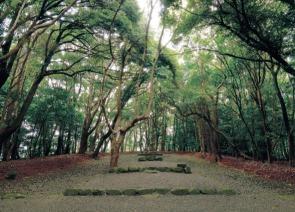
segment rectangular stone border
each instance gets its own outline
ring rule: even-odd
[[[168,172],[181,173],[190,174],[192,173],[190,167],[186,166],[187,167],[182,168],[184,167],[132,167],[124,168],[120,167],[111,169],[110,168],[109,173],[118,173],[116,174],[125,173],[143,172],[144,172],[148,170],[162,172]]]

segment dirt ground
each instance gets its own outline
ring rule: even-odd
[[[193,174],[173,173],[126,173],[120,174],[108,173],[108,169],[109,157],[104,157],[100,160],[88,160],[72,168],[59,171],[52,174],[29,177],[17,182],[4,181],[0,181],[0,193],[18,193],[24,195],[26,198],[18,199],[6,199],[0,200],[0,212],[11,211],[17,212],[20,211],[51,211],[59,211],[63,212],[70,211],[109,211],[111,212],[138,211],[207,211],[211,212],[218,211],[295,211],[295,188],[293,185],[268,181],[249,175],[245,173],[216,165],[204,160],[187,155],[164,154],[164,161],[152,162],[137,162],[137,154],[127,154],[121,156],[119,164],[120,167],[176,166],[177,163],[186,163],[191,166]],[[202,195],[186,196],[160,195],[128,196],[88,196],[66,197],[61,193],[68,188],[95,189],[154,188],[180,188],[219,189],[233,189],[238,193],[232,196],[218,195]]]

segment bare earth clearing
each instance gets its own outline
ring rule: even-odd
[[[164,154],[164,161],[156,162],[137,162],[137,154],[123,154],[120,158],[119,167],[160,166],[176,166],[177,163],[182,162],[186,163],[191,166],[193,174],[173,173],[126,173],[122,174],[108,173],[108,169],[109,157],[104,157],[100,160],[88,160],[73,168],[52,174],[27,178],[16,182],[0,181],[0,193],[17,192],[25,195],[24,199],[6,199],[0,200],[0,207],[1,211],[43,211],[117,211],[211,211],[295,211],[295,190],[294,186],[262,180],[244,173],[216,165],[194,157],[186,155]],[[126,196],[88,196],[66,197],[61,193],[68,188],[95,189],[152,188],[188,188],[211,189],[234,189],[238,194],[232,196],[218,195],[204,195],[184,196],[162,195]]]

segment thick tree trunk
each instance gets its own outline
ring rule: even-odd
[[[200,150],[202,157],[205,157],[206,156],[206,152],[205,145],[206,139],[208,139],[206,135],[209,132],[205,129],[206,123],[201,118],[197,118],[196,125],[197,130],[198,138],[200,145]]]
[[[118,165],[118,161],[120,152],[120,148],[124,141],[125,137],[125,132],[120,132],[120,131],[115,134],[112,135],[111,146],[111,154],[110,167],[117,167]]]
[[[79,154],[85,154],[86,150],[87,152],[88,142],[88,136],[89,138],[88,130],[84,128],[83,127],[81,138],[79,152]]]
[[[5,138],[1,138],[2,140],[2,160],[5,161],[9,161],[10,159],[11,152],[10,152],[12,148],[11,149],[12,145],[10,141],[11,140],[11,136],[9,136]]]
[[[8,73],[5,67],[4,68],[0,68],[0,88],[2,88],[2,87],[6,82],[9,76],[9,71]],[[1,66],[7,66],[4,64],[2,65],[1,63],[0,67]]]
[[[24,117],[31,103],[39,85],[41,82],[43,78],[44,77],[38,77],[35,81],[31,87],[29,92],[19,112],[14,120],[11,120],[11,123],[7,125],[4,125],[4,127],[0,128],[0,145],[12,136],[12,135],[21,125]]]

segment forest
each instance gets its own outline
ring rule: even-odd
[[[36,158],[54,155],[73,154],[90,154],[94,158],[105,152],[111,155],[109,165],[116,168],[121,152],[199,152],[203,155],[210,155],[215,162],[220,161],[225,155],[269,163],[280,161],[295,167],[294,131],[295,127],[295,2],[291,0],[147,0],[0,0],[0,158],[5,161]]]

